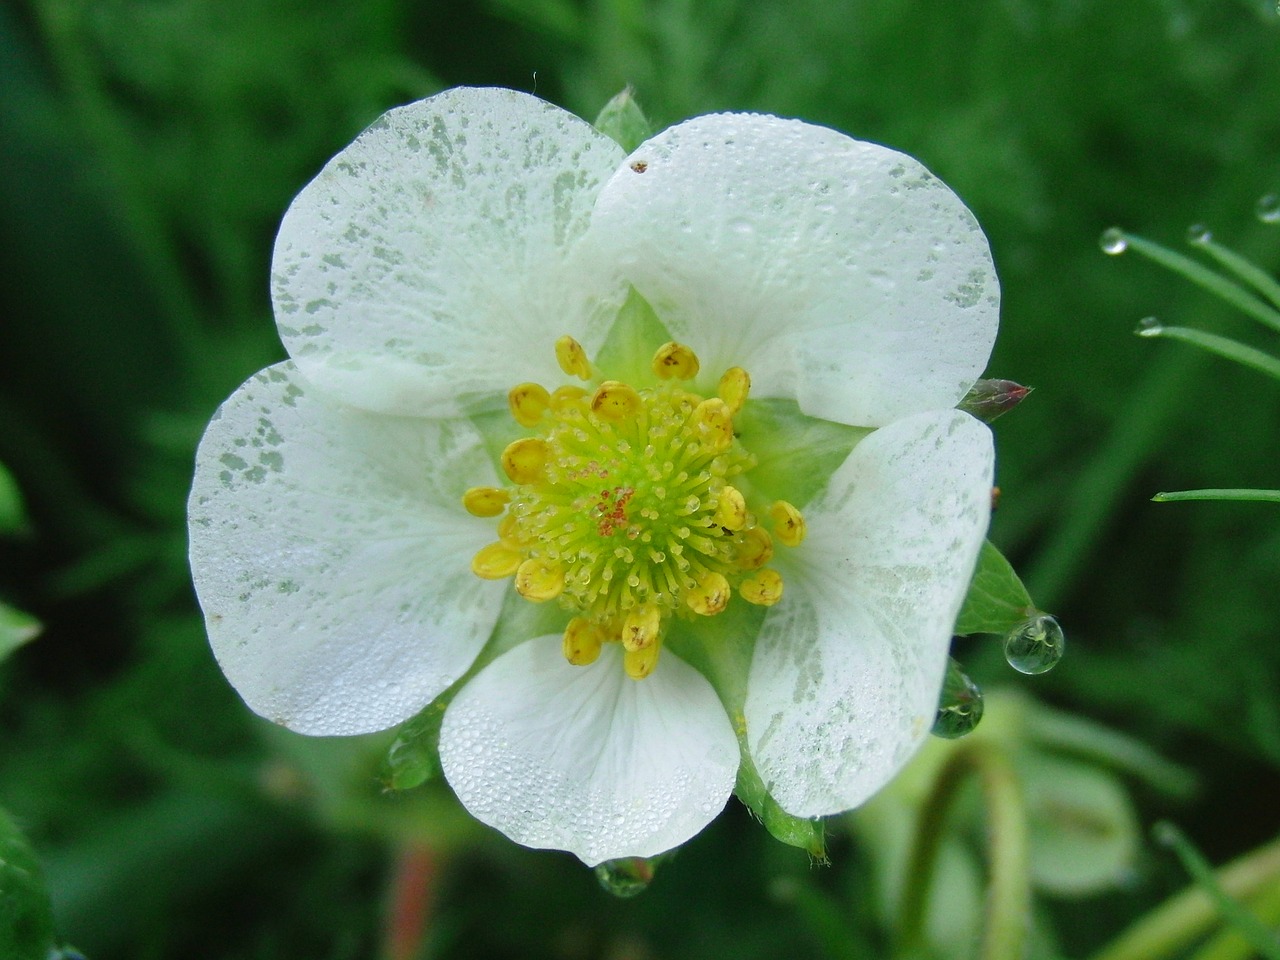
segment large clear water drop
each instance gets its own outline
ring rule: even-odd
[[[954,659],[949,659],[937,713],[931,732],[935,735],[947,739],[956,739],[971,733],[981,720],[984,708],[982,691],[964,672]]]
[[[638,895],[648,888],[655,876],[655,862],[641,857],[627,857],[604,862],[594,868],[595,875],[604,890],[620,898],[630,898]]]
[[[1042,674],[1053,668],[1062,658],[1065,647],[1065,635],[1058,621],[1050,615],[1040,614],[1021,622],[1007,634],[1004,643],[1005,658],[1013,668],[1027,675]]]
[[[1124,253],[1128,248],[1128,241],[1123,231],[1117,227],[1112,227],[1103,232],[1099,239],[1099,245],[1102,251],[1109,255],[1118,255]]]

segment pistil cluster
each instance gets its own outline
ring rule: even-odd
[[[735,435],[734,418],[747,402],[749,375],[737,366],[723,373],[714,396],[703,397],[684,386],[699,373],[699,359],[689,347],[673,342],[662,345],[651,360],[652,384],[640,387],[599,376],[580,344],[568,335],[556,342],[556,357],[565,374],[586,384],[565,384],[551,391],[536,383],[517,384],[508,394],[511,414],[533,434],[511,442],[502,453],[501,466],[511,486],[470,488],[463,504],[476,517],[498,517],[497,538],[473,557],[472,572],[485,579],[514,578],[514,589],[529,602],[559,601],[573,615],[564,633],[564,655],[574,665],[593,663],[605,642],[622,643],[626,673],[639,680],[651,673],[672,620],[722,613],[735,593],[747,602],[768,607],[782,599],[783,578],[768,565],[777,544],[796,547],[805,536],[804,516],[790,503],[775,500],[766,511],[755,509],[745,476],[756,462]]]

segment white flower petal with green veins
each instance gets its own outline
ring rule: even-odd
[[[989,521],[993,458],[991,430],[956,410],[912,415],[877,431],[858,444],[805,514],[810,534],[801,548],[774,558],[786,577],[787,595],[765,618],[751,666],[745,712],[752,755],[764,781],[782,808],[797,816],[826,815],[854,808],[886,783],[912,755],[932,726],[955,619],[966,592]]]
[[[476,396],[503,397],[511,385],[524,380],[547,381],[558,374],[547,346],[567,332],[593,351],[602,341],[625,290],[591,262],[593,251],[581,242],[598,191],[623,158],[622,149],[581,120],[539,99],[510,90],[460,88],[388,112],[337,155],[291,204],[277,236],[272,272],[273,298],[282,341],[306,377],[355,405],[388,413],[457,416]]]
[[[736,364],[750,371],[754,397],[794,397],[807,414],[852,425],[879,426],[911,413],[954,406],[984,369],[995,337],[998,311],[998,285],[986,240],[974,218],[954,193],[912,158],[879,145],[857,141],[830,129],[769,116],[725,114],[699,117],[668,129],[641,146],[603,188],[592,221],[593,233],[667,325],[673,337],[695,349],[708,376]]]
[[[651,856],[679,845],[705,827],[722,809],[734,786],[739,757],[735,735],[722,705],[705,677],[665,650],[653,674],[638,682],[624,675],[620,645],[608,643],[591,666],[576,667],[565,661],[560,635],[531,639],[494,661],[460,691],[445,714],[440,745],[442,766],[452,788],[471,814],[525,846],[569,850],[590,865],[625,856]]]
[[[467,669],[492,630],[502,602],[502,587],[473,577],[465,560],[492,536],[461,509],[460,496],[467,483],[492,481],[493,469],[470,422],[377,416],[337,404],[308,385],[288,362],[257,373],[223,404],[201,440],[189,508],[192,572],[214,651],[227,677],[253,710],[296,731],[314,734],[352,734],[384,729],[414,715]]]

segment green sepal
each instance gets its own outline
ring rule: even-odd
[[[37,636],[42,628],[42,624],[31,615],[0,602],[0,661],[5,658],[16,649]]]
[[[798,817],[785,812],[769,793],[757,771],[746,747],[744,734],[739,734],[741,760],[735,790],[736,796],[765,827],[774,838],[788,845],[803,849],[816,861],[827,862],[824,820]]]
[[[1024,585],[1007,560],[990,541],[984,541],[968,593],[958,616],[954,631],[958,635],[981,633],[1006,633],[1039,612],[1034,605]]]
[[[53,920],[49,898],[39,862],[25,838],[5,812],[0,809],[0,956],[10,960],[46,960],[54,945]]]
[[[382,763],[381,779],[386,789],[395,791],[412,789],[440,776],[442,771],[439,755],[439,742],[441,726],[448,701],[442,696],[401,726]]]
[[[595,120],[594,125],[597,130],[614,140],[629,154],[652,136],[653,132],[652,126],[644,115],[634,97],[632,88],[629,85],[608,101]]]

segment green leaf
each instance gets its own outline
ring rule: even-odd
[[[40,622],[30,615],[0,602],[0,660],[2,660],[19,647],[37,636],[42,628]]]
[[[449,699],[440,697],[401,727],[383,762],[382,779],[387,788],[393,790],[407,790],[440,776],[442,771],[439,756],[439,740],[442,721]]]
[[[0,956],[10,960],[46,960],[53,946],[53,924],[51,908],[42,872],[34,853],[21,833],[5,813],[0,810]]]
[[[594,124],[597,130],[614,140],[629,154],[652,136],[653,129],[634,98],[632,87],[628,86],[618,93],[606,104],[597,117]]]
[[[17,484],[12,475],[4,465],[0,463],[0,533],[12,533],[21,530],[26,521],[22,499]]]
[[[962,635],[981,633],[1005,633],[1038,612],[1020,579],[1000,552],[989,540],[983,544],[969,591],[957,619],[955,634]]]

